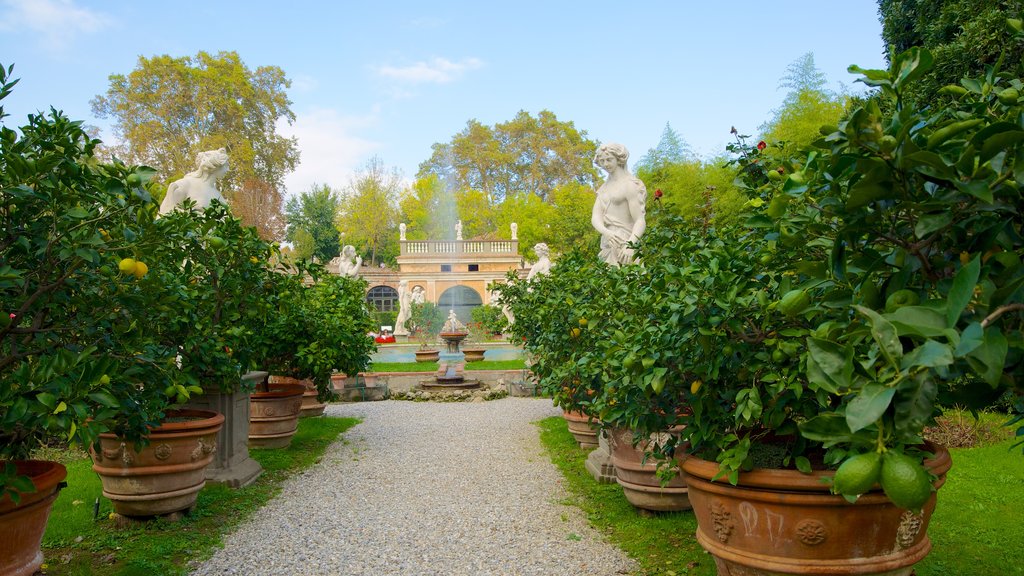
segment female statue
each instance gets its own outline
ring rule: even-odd
[[[170,184],[160,207],[159,214],[165,214],[170,212],[187,199],[194,200],[196,210],[202,210],[208,207],[214,199],[226,204],[226,201],[216,187],[217,180],[224,176],[228,168],[228,156],[224,148],[216,150],[201,152],[197,155],[197,169],[187,174],[182,178]]]
[[[643,183],[632,175],[627,168],[628,152],[622,144],[610,143],[600,146],[595,156],[595,163],[608,173],[608,178],[598,190],[592,214],[592,225],[601,235],[601,245],[600,258],[609,264],[614,266],[635,263],[634,250],[628,247],[628,243],[637,241],[646,229],[645,212],[646,189]]]

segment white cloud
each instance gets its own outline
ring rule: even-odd
[[[376,119],[377,109],[362,117],[344,116],[334,109],[320,108],[296,114],[296,121],[290,125],[281,120],[277,127],[280,134],[297,137],[300,154],[300,163],[296,170],[284,179],[289,195],[295,195],[307,190],[314,184],[326,184],[339,188],[348,185],[352,176],[381,145],[375,142],[356,135],[357,130],[373,124]]]
[[[54,51],[65,50],[77,34],[90,34],[103,30],[113,22],[112,18],[104,14],[76,6],[73,0],[2,0],[2,4],[6,9],[0,16],[0,29],[6,32],[26,30],[32,32],[44,48]]]
[[[298,92],[311,92],[315,90],[319,87],[319,81],[314,77],[304,74],[297,74],[292,81],[292,88]]]
[[[402,67],[386,65],[380,66],[375,69],[376,73],[384,77],[411,83],[434,83],[441,84],[450,82],[462,76],[465,72],[482,67],[484,62],[477,58],[466,58],[457,63],[445,58],[436,57],[426,61],[421,61],[411,65]]]

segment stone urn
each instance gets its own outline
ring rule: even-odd
[[[471,347],[464,347],[460,349],[463,353],[465,362],[479,362],[484,360],[486,350],[485,348]]]
[[[719,464],[690,456],[683,463],[689,494],[698,523],[697,540],[715,559],[719,575],[775,576],[780,574],[910,576],[914,565],[928,554],[932,546],[926,532],[937,499],[934,492],[920,514],[896,507],[878,487],[849,504],[843,496],[831,494],[829,484],[821,480],[835,473],[826,471],[804,474],[795,470],[756,469],[740,475],[735,487],[723,479],[712,481],[719,469]],[[931,445],[925,448],[936,455],[923,463],[936,478],[933,485],[937,489],[943,485],[951,463],[949,452],[943,447]]]
[[[609,431],[609,440],[612,463],[615,469],[616,480],[623,489],[626,498],[636,508],[657,512],[690,510],[691,506],[683,473],[679,470],[668,483],[663,485],[657,474],[658,462],[652,458],[645,459],[645,451],[652,440],[641,440],[635,447],[633,430],[625,428],[616,428]],[[685,455],[683,450],[677,449],[675,453],[675,464],[679,463]]]
[[[199,492],[206,484],[205,469],[213,460],[217,445],[217,435],[225,420],[223,415],[213,411],[193,409],[167,410],[164,423],[150,431],[148,444],[137,451],[136,445],[110,433],[100,434],[99,449],[90,448],[94,471],[100,476],[103,488],[102,494],[111,500],[115,512],[123,516],[136,517],[150,517],[190,510],[195,504]]]
[[[298,427],[298,420],[302,405],[306,387],[300,384],[267,384],[268,391],[258,389],[250,395],[249,448],[282,448],[288,446]]]
[[[56,462],[35,460],[13,461],[18,476],[27,476],[36,488],[35,492],[22,495],[17,505],[7,496],[0,497],[0,574],[7,576],[30,576],[40,569],[44,559],[40,546],[53,503],[56,499],[67,475],[66,467]]]
[[[600,426],[598,422],[592,418],[581,412],[575,411],[563,411],[563,417],[566,421],[569,430],[579,444],[581,448],[588,449],[592,449],[598,447],[598,440],[597,436]]]
[[[440,351],[435,349],[419,349],[415,351],[415,358],[416,362],[426,363],[439,361]]]

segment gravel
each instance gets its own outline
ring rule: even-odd
[[[330,447],[319,464],[287,482],[281,494],[225,540],[225,546],[197,568],[194,575],[317,575],[613,575],[630,573],[636,566],[623,552],[603,540],[578,509],[559,503],[566,498],[561,475],[543,451],[534,421],[560,413],[546,399],[508,398],[484,403],[421,403],[392,401],[329,405],[325,416],[354,416],[364,419]]]

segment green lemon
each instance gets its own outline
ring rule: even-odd
[[[1016,104],[1019,98],[1019,91],[1014,88],[1006,88],[998,93],[997,97],[1001,103],[1008,106]]]
[[[910,510],[919,510],[930,498],[932,491],[932,485],[928,474],[920,463],[907,455],[887,451],[882,460],[880,482],[885,493],[893,503],[900,507]]]
[[[99,382],[100,384],[104,386],[109,385],[110,381],[110,377],[106,374],[105,374],[100,377]]]
[[[768,179],[772,181],[782,181],[782,174],[776,170],[768,170],[767,175]]]
[[[865,493],[878,481],[882,468],[882,456],[877,452],[864,453],[846,459],[836,472],[833,481],[833,493],[855,496]]]
[[[788,357],[785,352],[780,349],[774,349],[771,356],[774,362],[779,363],[784,362]]]
[[[781,217],[785,212],[786,206],[788,205],[789,199],[788,195],[784,194],[776,194],[770,202],[765,212],[766,215],[774,219]]]
[[[898,143],[897,139],[891,135],[884,135],[879,141],[879,149],[883,152],[888,153],[895,149]]]
[[[141,183],[141,179],[138,174],[132,173],[127,176],[126,181],[130,186],[137,186]]]
[[[810,303],[810,296],[805,290],[795,289],[788,292],[782,297],[777,306],[777,309],[786,316],[791,318],[795,317],[806,309]]]
[[[886,300],[885,305],[885,312],[890,313],[905,306],[913,306],[918,304],[920,300],[918,294],[914,291],[907,289],[901,289],[889,295]]]
[[[215,236],[210,236],[208,240],[210,247],[215,249],[219,249],[223,248],[226,244],[225,240],[219,237]]]

